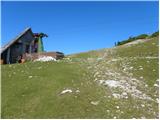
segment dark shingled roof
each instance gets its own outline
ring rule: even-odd
[[[26,32],[31,31],[31,34],[33,34],[32,30],[30,29],[32,28],[27,28],[15,38],[2,47],[1,46],[0,53],[2,53],[14,43],[26,33]]]

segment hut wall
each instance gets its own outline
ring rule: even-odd
[[[31,30],[29,30],[19,38],[11,45],[1,54],[1,60],[2,58],[5,64],[11,63],[15,63],[18,62],[18,61],[23,54],[27,52],[29,53],[31,51],[30,47],[32,43],[33,40],[35,39]],[[8,52],[9,50],[10,48],[10,52]]]
[[[30,45],[31,45],[33,40],[35,39],[33,35],[32,33],[31,35],[31,31],[27,31],[26,34],[24,34],[20,39],[19,37],[18,43],[22,43],[22,54],[27,53],[25,52],[30,51]]]

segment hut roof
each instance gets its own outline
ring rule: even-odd
[[[31,29],[32,28],[27,28],[15,38],[2,47],[1,46],[0,53],[2,53],[13,44],[17,41],[20,40],[18,39],[25,35],[29,30],[30,32],[33,36],[33,33]]]

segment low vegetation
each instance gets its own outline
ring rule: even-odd
[[[125,44],[139,39],[144,39],[158,37],[159,35],[159,31],[155,32],[154,33],[150,35],[144,34],[139,35],[134,37],[130,37],[126,40],[118,41],[116,44],[115,42],[115,46],[117,46]]]

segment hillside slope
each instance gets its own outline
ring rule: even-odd
[[[55,62],[29,62],[24,64],[2,65],[2,118],[112,118],[158,118],[159,114],[158,107],[158,86],[159,88],[158,80],[159,76],[158,75],[158,38],[153,38],[145,42],[126,46],[120,46],[109,49],[105,49],[72,55],[67,56],[65,59]]]

